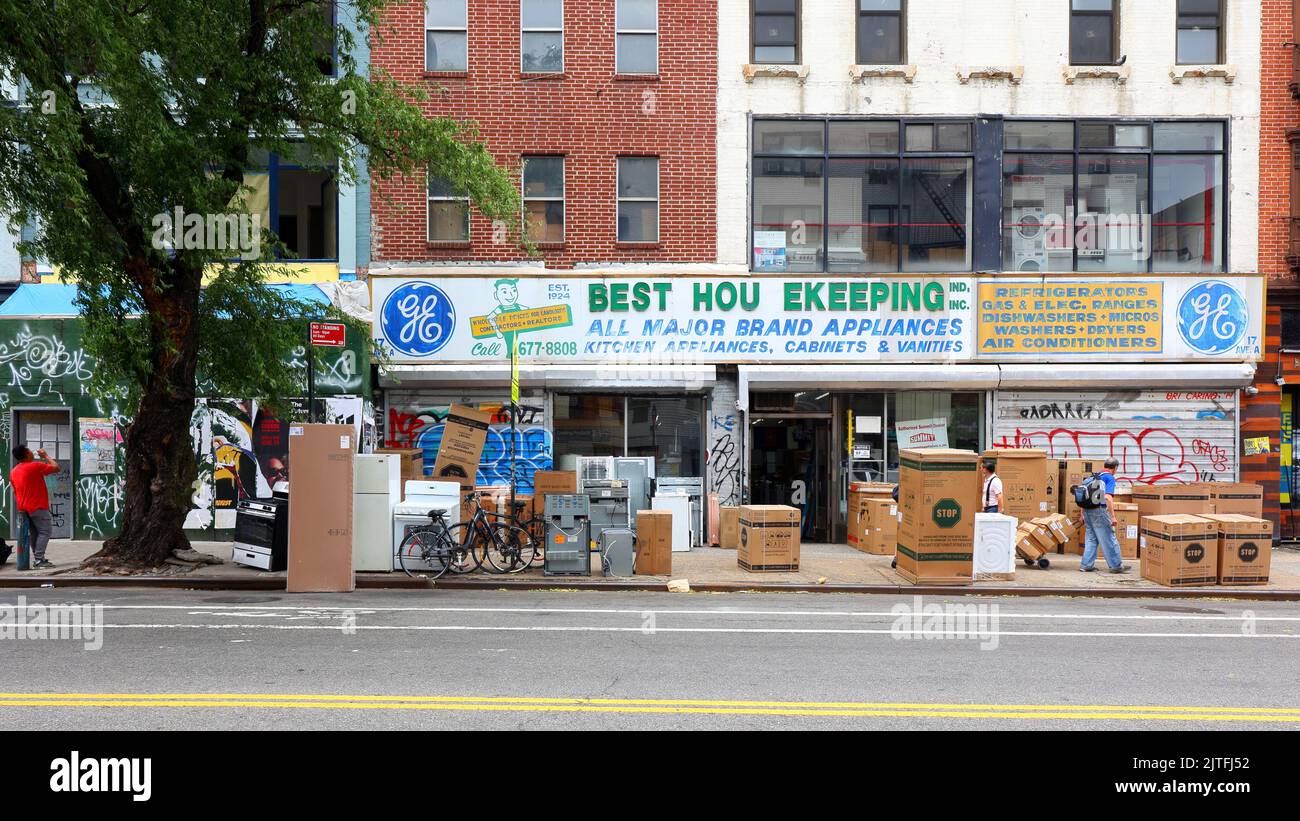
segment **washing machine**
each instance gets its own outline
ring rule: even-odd
[[[1046,244],[1046,215],[1045,208],[1039,205],[1013,207],[1011,211],[1012,217],[1012,269],[1019,272],[1037,272],[1045,270],[1047,261]]]
[[[393,507],[393,570],[403,570],[398,554],[401,543],[413,529],[431,524],[429,512],[433,510],[443,510],[448,528],[460,522],[461,498],[461,487],[459,483],[442,481],[410,480],[405,483],[405,499]],[[428,563],[418,562],[419,566],[409,568],[416,570],[435,570]]]

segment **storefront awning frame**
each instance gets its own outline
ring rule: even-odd
[[[689,392],[710,389],[717,380],[715,365],[667,365],[576,364],[572,365],[520,365],[520,384],[525,387],[565,390],[677,390]],[[467,387],[510,387],[510,366],[506,363],[473,363],[469,364],[433,364],[391,365],[380,368],[380,385],[385,388],[402,387],[452,386]]]

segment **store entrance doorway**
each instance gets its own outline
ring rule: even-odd
[[[769,415],[753,420],[750,477],[752,503],[789,505],[801,509],[803,522],[802,539],[807,542],[830,542],[831,508],[831,418],[781,417]]]

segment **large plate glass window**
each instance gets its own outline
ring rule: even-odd
[[[425,0],[425,69],[429,71],[450,72],[462,72],[468,70],[467,31],[467,0]]]

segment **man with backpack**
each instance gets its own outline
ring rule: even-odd
[[[1118,460],[1111,458],[1105,461],[1103,471],[1084,478],[1083,482],[1074,488],[1075,501],[1083,512],[1086,529],[1085,547],[1080,572],[1094,572],[1099,544],[1104,554],[1110,572],[1117,574],[1127,573],[1131,568],[1122,562],[1121,549],[1115,530],[1117,522],[1114,512],[1115,471],[1118,467]]]

